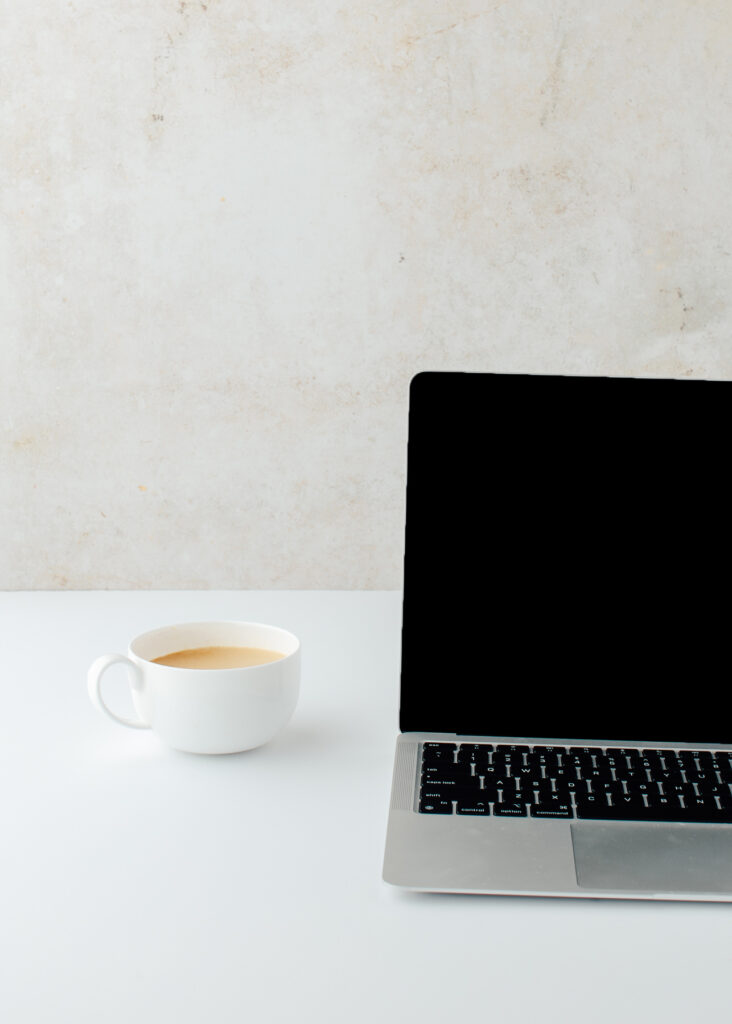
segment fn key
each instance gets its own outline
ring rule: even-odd
[[[420,801],[419,808],[420,813],[441,814],[452,814],[453,810],[452,801],[448,800],[436,800],[428,798]]]

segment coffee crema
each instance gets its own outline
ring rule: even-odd
[[[281,659],[286,656],[280,652],[262,648],[247,646],[208,646],[199,648],[185,649],[152,659],[155,664],[188,669],[225,669],[249,667],[265,664]]]

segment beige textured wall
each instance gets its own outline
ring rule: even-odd
[[[194,587],[391,588],[400,586],[407,386],[421,368],[732,377],[732,145],[732,9],[726,0],[402,0],[70,0],[0,0],[1,221],[0,226],[0,588],[165,588]]]

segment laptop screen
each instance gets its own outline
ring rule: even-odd
[[[404,731],[431,731],[499,736],[703,742],[732,742],[731,674],[732,505],[728,495],[732,382],[464,373],[421,373],[413,379],[410,391],[400,727]]]

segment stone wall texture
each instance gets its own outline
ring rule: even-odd
[[[725,0],[131,0],[0,0],[0,587],[5,589],[396,588],[401,587],[408,383],[415,372],[429,369],[732,378],[732,6]]]

